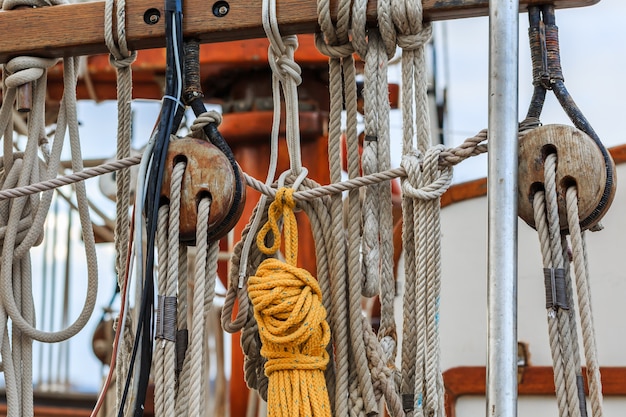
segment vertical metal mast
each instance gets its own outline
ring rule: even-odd
[[[518,110],[518,87],[519,7],[518,0],[490,0],[489,91],[488,225],[488,350],[487,373],[487,417],[517,417],[517,412],[517,232]]]

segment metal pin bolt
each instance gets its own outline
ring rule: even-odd
[[[160,12],[157,8],[152,8],[147,10],[144,14],[144,21],[146,24],[153,25],[159,22],[160,18]]]
[[[225,1],[217,1],[213,6],[213,14],[217,17],[223,17],[227,15],[229,11],[230,7],[228,3]]]

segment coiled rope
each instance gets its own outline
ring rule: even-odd
[[[255,274],[248,279],[248,293],[252,302],[262,345],[261,354],[266,358],[265,371],[269,379],[268,396],[268,417],[315,416],[331,416],[331,410],[324,375],[329,358],[326,348],[330,340],[330,329],[326,319],[326,310],[322,303],[322,293],[318,283],[309,272],[296,266],[298,241],[297,225],[294,213],[293,189],[281,188],[269,209],[268,221],[258,234],[257,243],[260,250],[267,255],[274,255],[281,247],[281,234],[277,222],[282,218],[284,223],[285,263],[272,257],[263,261]],[[266,245],[266,240],[273,241],[271,246]]]

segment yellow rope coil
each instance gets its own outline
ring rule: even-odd
[[[269,209],[268,221],[258,234],[257,244],[262,252],[269,255],[276,253],[282,244],[278,222],[282,215],[284,226],[286,263],[273,258],[267,259],[259,266],[255,276],[249,277],[248,292],[253,305],[262,344],[261,353],[267,360],[265,371],[269,379],[268,398],[268,417],[321,416],[330,416],[331,412],[324,374],[329,358],[326,348],[330,340],[330,330],[326,320],[327,313],[322,304],[322,294],[317,280],[307,271],[296,266],[298,242],[297,225],[294,213],[295,201],[293,197],[293,189],[281,187]],[[273,233],[273,244],[270,248],[264,242],[269,232]]]

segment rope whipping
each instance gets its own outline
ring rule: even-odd
[[[550,344],[552,355],[558,408],[561,416],[587,416],[587,408],[579,352],[575,306],[578,305],[584,344],[585,358],[587,363],[592,416],[603,416],[601,385],[591,310],[591,303],[588,278],[587,256],[578,215],[578,200],[576,186],[568,187],[566,194],[566,212],[572,247],[571,255],[576,279],[576,292],[578,296],[578,304],[574,303],[569,264],[569,245],[565,232],[561,231],[558,210],[556,177],[557,155],[552,153],[546,156],[544,171],[545,190],[535,193],[533,200],[535,219],[543,256],[546,293],[546,303]]]

